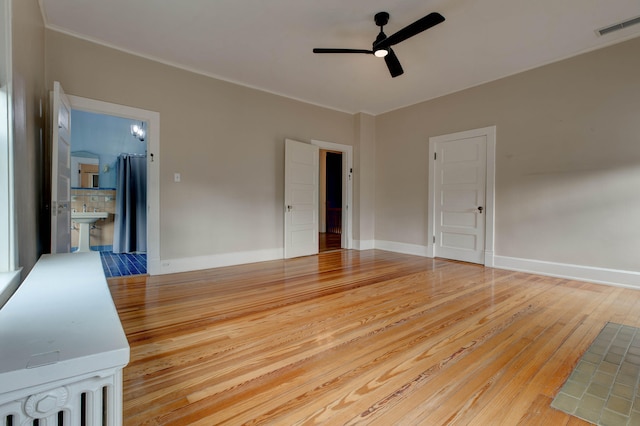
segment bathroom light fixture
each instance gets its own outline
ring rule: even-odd
[[[141,141],[145,141],[146,132],[144,129],[144,122],[141,122],[140,125],[136,124],[132,124],[131,127],[131,134],[136,138]]]

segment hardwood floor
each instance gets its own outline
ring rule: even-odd
[[[131,361],[124,371],[124,417],[126,425],[299,424],[421,424],[588,425],[548,406],[580,356],[608,321],[640,327],[640,291],[487,268],[471,264],[378,251],[340,251],[308,257],[171,275],[109,280],[111,291],[131,347]]]
[[[319,251],[320,253],[328,251],[337,250],[341,249],[341,234],[335,233],[319,233]]]

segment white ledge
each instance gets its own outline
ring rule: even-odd
[[[103,273],[99,252],[43,255],[28,276],[0,310],[0,394],[70,378],[85,376],[94,372],[122,368],[129,362],[129,347]]]

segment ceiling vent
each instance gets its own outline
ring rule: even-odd
[[[601,36],[629,27],[636,24],[640,24],[640,16],[606,27],[596,30],[596,33]]]

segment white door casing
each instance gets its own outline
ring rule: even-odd
[[[60,84],[56,80],[52,94],[52,123],[51,204],[51,253],[70,253],[71,243],[70,181],[71,175],[70,165],[71,157],[71,105]]]
[[[492,266],[493,260],[494,187],[495,165],[495,126],[430,138],[430,155],[429,210],[430,215],[428,236],[434,256],[482,264]]]
[[[284,195],[285,199],[284,214],[284,257],[289,258],[317,254],[319,250],[318,243],[319,222],[318,217],[319,193],[319,148],[313,145],[286,139],[285,144],[285,186]]]

